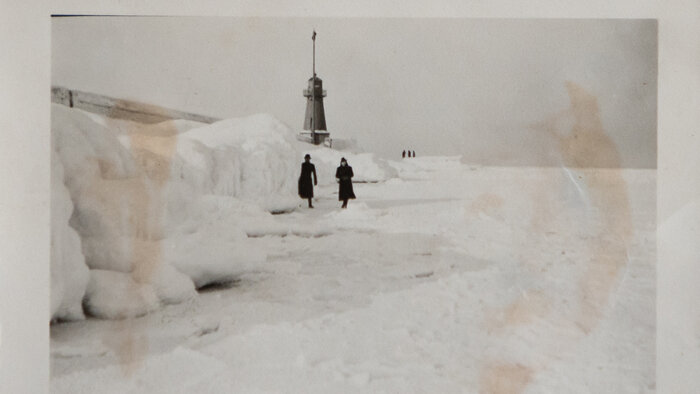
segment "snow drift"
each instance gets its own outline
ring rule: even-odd
[[[67,189],[64,183],[64,173],[63,166],[55,154],[51,155],[53,174],[51,182],[51,298],[51,317],[56,319],[73,320],[85,318],[80,304],[88,282],[88,269],[85,263],[85,259],[81,251],[81,241],[76,231],[69,224],[69,219],[73,212],[74,207]]]
[[[177,120],[150,125],[112,119],[59,105],[52,105],[53,176],[52,271],[52,319],[83,319],[83,308],[91,315],[104,318],[121,318],[143,315],[163,304],[180,302],[196,296],[195,289],[213,283],[228,281],[266,261],[266,253],[252,244],[251,235],[290,231],[277,225],[271,213],[293,211],[299,204],[296,187],[303,153],[312,152],[321,183],[332,184],[338,161],[344,154],[354,167],[357,181],[381,181],[396,175],[396,171],[370,154],[354,154],[314,147],[298,142],[293,131],[270,115],[225,120],[209,125]]]

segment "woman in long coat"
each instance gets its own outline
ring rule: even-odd
[[[302,163],[301,168],[301,173],[298,182],[298,193],[300,197],[304,199],[308,199],[308,204],[309,208],[313,208],[312,202],[313,194],[313,185],[316,185],[317,185],[317,178],[314,164],[310,163],[310,155],[306,153],[304,163]],[[312,174],[313,176],[313,184],[312,183]]]
[[[342,208],[347,208],[347,204],[349,199],[355,199],[356,197],[353,191],[352,181],[351,179],[354,175],[352,168],[347,163],[346,158],[341,158],[341,165],[337,168],[336,175],[339,185],[339,201],[343,201]]]

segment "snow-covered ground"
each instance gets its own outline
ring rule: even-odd
[[[422,157],[387,163],[360,156],[347,156],[356,173],[375,183],[358,183],[348,209],[340,210],[332,177],[339,153],[323,148],[310,152],[322,177],[313,211],[302,207],[273,216],[271,206],[287,205],[288,201],[262,198],[273,193],[292,196],[304,147],[284,139],[250,137],[266,146],[246,147],[230,135],[207,146],[211,134],[196,128],[182,133],[171,152],[169,182],[188,189],[166,189],[175,196],[173,209],[162,214],[173,223],[151,229],[150,248],[173,272],[149,275],[145,281],[118,262],[82,245],[87,263],[75,262],[76,250],[61,251],[61,267],[90,267],[73,280],[90,292],[109,282],[96,301],[101,312],[109,312],[110,301],[135,292],[148,315],[122,320],[87,319],[51,325],[51,388],[54,393],[328,392],[638,393],[655,392],[655,170],[471,167],[455,157]],[[242,164],[226,161],[231,156],[273,166],[279,174],[255,171],[256,183],[247,183],[245,168],[237,177],[243,184],[202,174],[223,168],[238,171]],[[139,166],[114,167],[97,162],[95,172],[103,179],[135,179]],[[89,194],[80,194],[81,178],[67,186],[77,210],[90,220]],[[73,223],[84,240],[86,233],[109,234],[109,219]],[[75,295],[68,291],[53,310],[65,313],[64,318],[80,318]],[[272,146],[289,147],[289,156],[256,157]],[[111,276],[119,272],[137,277],[120,288]],[[128,224],[114,233],[141,240]],[[239,124],[214,124],[215,130],[250,129]],[[274,121],[257,118],[250,122],[275,130]],[[71,212],[66,193],[57,194],[63,210]],[[65,172],[80,171],[69,166],[76,154],[64,156]],[[200,287],[223,277],[232,280],[226,285]],[[58,269],[51,283],[64,283],[59,274],[71,268]],[[147,151],[150,142],[129,137]],[[108,156],[119,162],[129,162],[117,152]],[[111,200],[101,194],[96,200],[110,206]],[[120,317],[120,308],[104,317]],[[65,230],[56,223],[56,237]],[[157,165],[150,180],[159,178]]]

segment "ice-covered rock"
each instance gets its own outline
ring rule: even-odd
[[[159,308],[160,304],[157,294],[151,285],[138,283],[128,274],[114,271],[100,270],[91,270],[84,302],[84,306],[87,313],[98,318],[111,319],[120,319],[140,316]]]
[[[159,264],[150,274],[146,282],[151,284],[155,293],[160,301],[165,304],[176,304],[190,299],[195,297],[197,293],[192,279],[179,271],[170,264]]]

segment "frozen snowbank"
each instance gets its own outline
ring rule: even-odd
[[[322,184],[335,183],[335,170],[342,156],[346,157],[355,170],[355,181],[377,182],[396,176],[396,170],[367,153],[354,154],[298,143],[293,131],[270,115],[261,115],[225,120],[209,125],[186,121],[169,121],[151,125],[111,119],[59,105],[52,105],[52,131],[54,155],[52,298],[52,318],[77,319],[83,318],[81,300],[89,313],[106,319],[142,315],[162,304],[181,302],[196,295],[194,288],[229,280],[264,263],[267,257],[266,252],[253,246],[251,239],[269,234],[311,236],[328,233],[323,229],[294,230],[280,227],[269,213],[295,210],[299,203],[296,187],[303,154],[311,151]],[[135,290],[137,297],[123,297],[120,305],[111,298]]]
[[[286,126],[271,116],[259,114],[245,118],[224,120],[211,125],[191,130],[181,135],[177,145],[177,154],[183,160],[173,165],[172,179],[180,179],[185,183],[205,186],[199,193],[231,196],[254,202],[270,211],[283,210],[296,206],[296,186],[298,154],[294,148],[297,142],[293,132]],[[198,171],[189,171],[193,167]]]
[[[404,158],[400,160],[391,160],[387,163],[397,171],[399,177],[408,180],[428,180],[433,178],[432,173],[436,171],[463,169],[460,156],[422,156],[414,158]]]
[[[296,206],[296,152],[293,133],[285,126],[270,116],[260,115],[202,126],[192,122],[167,122],[139,127],[132,122],[117,121],[58,105],[53,105],[52,130],[54,155],[52,247],[52,318],[78,319],[83,317],[83,304],[87,313],[104,318],[122,318],[144,314],[163,304],[180,302],[196,295],[195,287],[230,279],[251,265],[265,262],[265,253],[250,247],[245,227],[252,225],[263,226],[272,218],[266,210],[283,210]]]
[[[63,167],[56,155],[51,155],[53,172],[51,194],[51,311],[51,319],[74,320],[85,318],[80,304],[88,282],[88,270],[81,249],[81,243],[80,238],[75,230],[69,226],[69,220],[73,212],[73,207],[68,190],[63,182],[64,178]]]
[[[273,227],[271,215],[258,206],[252,203],[220,196],[206,195],[191,203],[191,214],[163,242],[165,259],[180,271],[188,276],[198,288],[209,284],[230,281],[243,272],[264,263],[267,256],[265,252],[254,247],[247,235],[250,227],[269,229]]]
[[[348,139],[336,138],[332,138],[332,148],[339,151],[348,152],[357,154],[363,152],[363,150],[356,139],[352,138]]]

